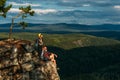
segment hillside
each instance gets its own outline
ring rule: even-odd
[[[59,72],[61,79],[62,80],[100,80],[120,80],[120,68],[119,70],[120,64],[120,41],[105,38],[101,37],[97,37],[89,35],[81,34],[43,34],[44,36],[44,41],[47,46],[48,46],[48,50],[57,54],[58,56],[57,61],[59,69],[60,68]],[[24,39],[33,41],[34,40],[37,38],[37,33],[14,33],[14,37],[18,39]],[[6,38],[7,36],[7,34],[5,33],[1,33],[0,36],[2,38]]]
[[[82,34],[43,34],[44,36],[44,43],[49,46],[52,46],[61,48],[66,49],[70,49],[80,47],[96,46],[100,46],[113,45],[120,43],[120,41],[111,39],[109,39],[102,37],[98,37],[90,35]],[[28,40],[30,40],[34,42],[34,41],[37,37],[37,34],[39,33],[28,33],[24,32],[22,33],[13,33],[13,38]],[[6,33],[1,33],[0,36],[2,38],[7,38],[8,36],[8,34]]]
[[[105,37],[115,39],[120,40],[120,25],[111,24],[95,25],[91,25],[75,24],[68,24],[64,23],[54,24],[33,24],[29,23],[28,27],[24,30],[21,29],[21,27],[16,25],[13,29],[13,32],[36,32],[34,33],[39,32],[46,33],[46,32],[50,34],[60,34],[75,33],[80,33],[92,35],[100,37]],[[11,24],[9,23],[7,24],[0,24],[0,32],[9,32],[9,28]]]

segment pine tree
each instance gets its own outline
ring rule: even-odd
[[[14,26],[14,20],[20,17],[23,19],[27,18],[29,16],[34,16],[34,11],[32,10],[30,5],[25,7],[21,7],[19,8],[20,12],[16,15],[18,16],[14,16],[12,19],[12,23],[10,27],[9,39],[13,38],[12,37],[12,30]],[[19,25],[23,27],[24,30],[26,26],[27,28],[28,24],[26,22],[22,21],[18,23]]]
[[[23,20],[24,19],[28,16],[33,16],[34,15],[34,11],[32,10],[30,5],[25,7],[20,7],[19,9],[20,11],[17,15],[12,17],[12,22],[10,27],[9,38],[10,40],[12,37],[12,30],[14,26],[14,23],[15,19],[19,18],[20,16]],[[4,16],[2,17],[6,18],[7,13],[10,9],[12,6],[13,5],[10,5],[6,6],[6,0],[0,0],[0,16]],[[23,27],[24,30],[26,26],[27,27],[28,26],[26,22],[22,21],[18,23],[20,24],[19,25]]]

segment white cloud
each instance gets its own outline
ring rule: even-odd
[[[63,0],[63,2],[70,2],[67,0]]]
[[[41,9],[32,9],[34,10],[36,14],[45,14],[52,13],[56,13],[57,11],[58,10],[52,9],[43,9],[45,10]],[[12,8],[12,10],[11,8],[9,12],[12,13],[16,13],[20,12],[20,10],[16,8]]]
[[[114,8],[116,9],[120,9],[120,5],[115,5]]]
[[[26,3],[20,3],[12,2],[8,2],[8,4],[12,4],[14,6],[26,6],[31,5],[31,6],[35,7],[42,6],[40,4],[36,4]]]
[[[16,8],[12,8],[8,11],[11,13],[16,13],[20,12],[20,10]]]
[[[72,0],[63,0],[62,2],[66,3],[69,2],[75,2]]]
[[[58,10],[52,9],[43,9],[45,10],[41,9],[34,9],[35,13],[40,14],[45,14],[52,13],[56,13],[57,11]]]
[[[81,6],[85,7],[89,7],[91,5],[89,4],[84,4]]]

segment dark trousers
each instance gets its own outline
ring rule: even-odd
[[[37,50],[39,54],[39,57],[41,55],[42,51],[42,45],[38,45],[38,49]]]

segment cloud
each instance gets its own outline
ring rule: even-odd
[[[35,7],[42,6],[40,4],[36,4],[26,3],[20,3],[12,2],[8,2],[8,4],[12,4],[14,6],[26,6],[31,5],[31,6]]]
[[[71,2],[68,0],[64,0],[62,1],[66,3],[67,2]]]
[[[32,9],[34,10],[36,14],[45,14],[52,13],[56,13],[58,11],[54,9]],[[22,10],[20,10],[16,8],[12,8],[12,10],[11,8],[9,12],[12,13],[18,13]]]
[[[91,5],[89,4],[83,4],[83,7],[89,7]]]
[[[18,9],[16,9],[20,6],[25,6],[30,5],[34,8],[32,8],[35,12],[38,15],[35,15],[34,18],[29,17],[26,19],[31,19],[28,21],[34,21],[34,19],[36,23],[38,19],[40,21],[37,22],[53,23],[56,22],[62,22],[71,23],[69,22],[77,23],[92,24],[96,24],[100,23],[101,24],[107,22],[113,23],[116,22],[120,21],[120,18],[117,16],[120,16],[120,0],[8,0],[6,5],[11,4],[13,5],[13,8],[10,10],[8,15],[13,15],[21,11]],[[8,19],[5,20],[8,21]],[[40,18],[38,18],[39,16]],[[37,19],[36,17],[37,16]]]
[[[120,5],[115,5],[114,8],[116,9],[120,9]]]
[[[57,11],[58,10],[52,9],[43,9],[45,10],[41,9],[34,9],[35,13],[40,14],[45,14],[52,13],[56,13]]]
[[[16,8],[12,8],[8,11],[11,13],[16,13],[20,12],[20,10]]]

